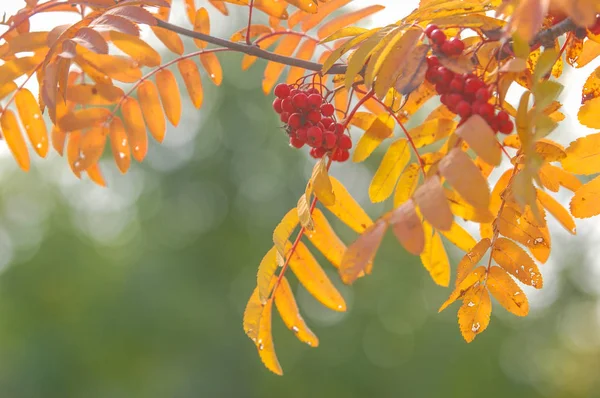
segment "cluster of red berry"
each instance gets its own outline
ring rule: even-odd
[[[296,148],[302,148],[305,144],[311,147],[310,155],[316,158],[321,158],[330,151],[332,160],[342,162],[349,159],[349,150],[352,146],[352,142],[349,136],[344,133],[344,126],[333,119],[335,109],[333,105],[325,101],[320,91],[313,87],[304,89],[282,83],[275,86],[274,93],[277,97],[273,103],[273,108],[280,116],[280,120],[286,124],[286,128],[290,141],[290,145]]]
[[[437,56],[432,55],[427,58],[428,67],[425,79],[434,84],[441,101],[450,111],[458,115],[464,120],[475,114],[479,115],[484,118],[493,130],[505,134],[509,134],[514,130],[514,125],[506,111],[500,110],[497,114],[494,105],[490,104],[491,90],[487,84],[473,73],[458,74],[441,65]],[[464,50],[465,46],[463,41],[456,37],[448,40],[445,33],[435,25],[428,25],[424,31],[434,46],[434,52],[443,54],[450,57],[460,55]]]

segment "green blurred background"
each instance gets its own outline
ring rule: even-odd
[[[105,189],[75,178],[59,156],[37,163],[28,175],[18,171],[3,147],[0,172],[0,377],[0,398],[68,397],[97,398],[278,397],[600,397],[600,313],[598,279],[600,271],[595,258],[582,249],[600,242],[593,221],[584,224],[576,241],[554,226],[554,253],[543,269],[546,285],[540,293],[527,290],[532,302],[531,315],[519,320],[495,304],[490,327],[471,344],[464,343],[456,323],[457,304],[439,315],[437,309],[451,291],[434,285],[418,259],[409,255],[389,235],[378,254],[373,274],[350,287],[341,285],[332,267],[322,262],[350,305],[346,314],[325,310],[301,287],[294,287],[302,313],[321,341],[320,348],[311,348],[297,341],[275,315],[274,340],[285,375],[277,378],[262,366],[253,343],[245,336],[241,324],[243,310],[254,285],[257,266],[270,245],[273,227],[296,202],[313,167],[306,153],[288,148],[285,134],[260,87],[264,65],[259,62],[248,72],[240,73],[238,55],[221,56],[226,78],[220,89],[205,80],[206,104],[199,113],[185,100],[184,119],[177,129],[171,128],[163,145],[152,145],[147,161],[121,176],[108,156],[102,163],[110,187]],[[375,162],[357,165],[337,165],[331,170],[375,217],[384,207],[369,205],[366,190]],[[355,237],[341,225],[333,224],[348,243]],[[462,254],[449,248],[454,266]],[[242,23],[240,19],[230,19],[229,32]]]

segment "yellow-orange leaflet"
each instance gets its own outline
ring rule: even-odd
[[[286,245],[292,233],[297,226],[299,222],[298,213],[295,207],[289,211],[283,218],[281,222],[278,224],[273,233],[273,241],[278,251],[282,256],[286,256]]]
[[[487,180],[466,153],[458,148],[454,148],[439,162],[439,169],[441,174],[467,202],[480,209],[488,209],[490,202],[490,192]]]
[[[313,245],[329,260],[334,267],[339,268],[346,248],[345,244],[340,239],[330,225],[322,211],[317,208],[315,208],[312,215],[313,224],[314,226],[312,231],[306,231],[305,234]]]
[[[369,189],[369,195],[372,202],[380,202],[385,200],[391,195],[402,172],[410,160],[410,152],[407,139],[399,139],[391,144],[382,161],[371,182]]]
[[[271,282],[278,266],[277,257],[277,251],[276,247],[272,247],[262,259],[258,269],[257,276],[257,286],[259,294],[260,301],[264,304],[267,300],[271,292]]]
[[[537,197],[540,202],[545,209],[553,215],[566,230],[572,234],[576,234],[576,227],[575,222],[572,217],[568,210],[566,209],[557,201],[551,196],[545,192],[538,189],[537,192]]]
[[[529,308],[528,302],[526,296],[520,288],[506,271],[499,267],[492,267],[489,271],[487,283],[487,287],[492,294],[501,305],[510,312],[518,316],[525,316],[528,314]]]
[[[79,150],[81,135],[81,131],[74,131],[69,134],[68,139],[66,151],[67,159],[69,165],[71,169],[77,178],[81,178],[81,173],[75,166],[76,161],[79,159]]]
[[[462,258],[457,267],[457,276],[455,285],[458,286],[466,277],[477,264],[483,257],[491,245],[491,239],[485,238],[480,241]]]
[[[420,209],[422,214],[429,223],[436,228],[442,230],[449,230],[454,220],[439,177],[435,175],[426,180],[416,191],[414,195],[414,200]]]
[[[388,221],[392,226],[393,231],[396,237],[407,251],[415,255],[422,253],[425,247],[425,241],[422,221],[416,212],[415,206],[413,200],[409,200],[390,212],[389,215]]]
[[[346,303],[341,295],[332,283],[323,269],[312,255],[303,242],[299,242],[298,246],[292,255],[289,263],[290,267],[302,285],[319,301],[325,306],[333,310],[342,312],[346,310]]]
[[[319,345],[319,341],[317,337],[309,328],[299,312],[299,309],[288,281],[287,278],[283,277],[275,293],[274,298],[275,304],[283,321],[288,328],[293,331],[298,339],[312,347],[316,347]]]
[[[203,102],[203,91],[201,77],[197,65],[190,59],[184,59],[179,61],[177,65],[180,73],[184,81],[186,88],[194,106],[198,109],[200,108]]]
[[[260,317],[258,334],[256,343],[259,355],[265,366],[277,375],[282,375],[283,372],[275,352],[272,335],[272,310],[273,300],[268,300],[264,306]]]
[[[270,93],[276,83],[281,75],[286,65],[274,62],[269,62],[265,68],[264,77],[262,85],[264,93]],[[277,54],[287,56],[291,56],[303,37],[296,35],[288,35],[283,38],[274,51]]]
[[[110,33],[110,38],[114,45],[122,51],[124,52],[141,65],[152,67],[155,67],[161,65],[161,59],[160,54],[144,41],[137,37],[112,30]]]
[[[496,263],[508,272],[525,284],[541,289],[543,285],[543,280],[540,272],[537,266],[531,257],[519,246],[511,240],[504,238],[498,238],[495,242],[492,252],[492,256]]]
[[[144,118],[148,129],[156,141],[162,142],[164,138],[166,130],[166,123],[157,88],[153,82],[149,80],[144,80],[138,87],[138,97]]]
[[[136,99],[129,97],[123,101],[121,108],[126,129],[133,152],[133,156],[136,161],[142,162],[147,153],[148,147],[148,141],[142,111],[138,102]]]
[[[83,105],[107,105],[116,104],[125,95],[122,89],[111,84],[99,84],[94,85],[84,84],[69,86],[67,93],[67,99],[75,103]]]
[[[200,7],[196,12],[194,20],[194,31],[202,34],[209,35],[210,33],[210,21],[208,11],[204,7]],[[196,39],[194,39],[196,46],[202,49],[206,48],[207,44],[206,42]]]
[[[15,95],[15,103],[23,126],[34,149],[39,156],[44,157],[48,154],[48,132],[38,104],[32,93],[27,89],[22,89]]]
[[[161,101],[167,118],[173,126],[177,126],[180,120],[182,109],[179,89],[174,75],[170,70],[164,69],[156,73],[156,82]]]
[[[243,327],[245,332],[252,341],[256,344],[258,336],[259,330],[259,324],[262,312],[264,306],[259,299],[258,288],[255,288],[247,303],[244,313],[243,318]]]
[[[297,203],[297,207],[299,220],[301,225],[308,231],[314,231],[314,225],[310,209],[310,206],[307,200],[306,194],[302,194],[299,199]]]
[[[58,120],[58,127],[64,131],[72,131],[85,129],[104,122],[111,116],[110,110],[106,108],[88,108],[73,111],[66,114]]]
[[[501,161],[501,150],[499,144],[496,139],[496,135],[484,119],[478,115],[472,116],[456,130],[456,134],[465,140],[474,151],[486,162],[492,165],[499,165]]]
[[[183,42],[181,38],[177,33],[158,27],[152,26],[151,28],[154,33],[161,42],[171,51],[178,55],[182,55],[184,51],[184,46]]]
[[[286,2],[296,7],[305,12],[312,14],[316,13],[318,9],[317,6],[317,1],[315,0],[286,0]]]
[[[336,199],[332,184],[328,172],[326,163],[328,158],[324,157],[316,163],[313,169],[312,175],[305,192],[307,200],[314,191],[315,196],[320,200],[323,205],[327,206],[331,206],[335,204]]]
[[[396,186],[394,197],[394,207],[397,207],[404,203],[411,198],[414,192],[417,187],[419,180],[419,165],[416,163],[412,163],[406,167],[400,176],[399,180]]]
[[[439,233],[432,228],[428,223],[423,223],[425,242],[424,248],[420,256],[423,265],[429,272],[435,283],[442,286],[448,286],[450,278],[450,264]]]
[[[578,139],[570,144],[566,151],[567,156],[561,162],[562,166],[566,171],[578,174],[590,175],[600,172],[600,133],[596,133]]]
[[[331,0],[327,2],[320,5],[316,14],[308,15],[306,18],[302,19],[301,26],[303,31],[307,31],[318,25],[321,21],[334,11],[340,8],[350,2],[352,0]]]
[[[388,226],[385,221],[379,220],[368,228],[355,242],[350,245],[344,255],[342,263],[339,269],[339,273],[341,278],[344,283],[349,284],[353,283],[360,275],[368,271],[369,266],[372,262],[384,236]]]
[[[474,246],[476,242],[474,238],[462,227],[456,222],[453,222],[451,228],[447,231],[439,231],[445,237],[453,244],[465,252],[470,250]]]
[[[491,302],[489,294],[485,287],[481,285],[468,291],[464,296],[463,303],[458,312],[458,321],[462,336],[468,343],[474,340],[477,334],[482,333],[489,325],[491,313]]]
[[[215,53],[211,52],[206,52],[199,55],[201,63],[212,82],[217,86],[221,85],[223,78],[223,71],[220,63],[218,58]]]
[[[575,193],[570,203],[571,214],[578,218],[588,218],[600,214],[600,202],[598,198],[600,195],[600,177],[597,177],[585,184],[578,190]]]
[[[367,159],[378,146],[388,137],[392,136],[395,123],[393,118],[387,114],[383,114],[378,116],[361,137],[356,146],[353,156],[353,162],[361,162]]]
[[[450,295],[448,299],[442,304],[438,312],[442,312],[446,308],[460,298],[462,298],[468,290],[472,288],[476,283],[481,282],[484,278],[486,274],[486,269],[484,266],[480,266],[466,274],[464,279],[457,283],[454,290]]]
[[[96,163],[89,167],[86,171],[87,174],[91,181],[98,185],[102,187],[106,187],[106,182],[102,174],[99,166],[98,163]]]
[[[386,7],[379,5],[374,5],[352,12],[346,13],[337,17],[322,25],[318,31],[317,36],[322,39],[347,26],[355,23],[362,19],[379,11]]]
[[[130,167],[131,159],[131,152],[127,135],[122,121],[119,117],[115,117],[111,122],[110,127],[110,138],[111,148],[115,162],[122,173],[126,173]]]
[[[326,206],[327,209],[348,226],[358,233],[363,233],[373,222],[362,208],[352,197],[341,183],[333,177],[330,177],[330,179],[336,199],[334,204],[330,206]]]
[[[75,161],[74,166],[77,171],[82,171],[86,170],[93,165],[97,163],[100,159],[104,150],[105,145],[109,130],[108,126],[100,125],[89,129],[82,134],[79,146],[79,158]]]
[[[418,148],[431,144],[449,136],[455,129],[457,124],[454,120],[448,119],[434,119],[425,122],[419,126],[409,130],[409,135],[413,140],[414,144]]]
[[[15,159],[17,163],[23,170],[28,171],[30,167],[30,159],[27,147],[24,139],[19,127],[17,119],[14,113],[10,109],[5,109],[0,120],[0,125],[2,128],[2,135]]]

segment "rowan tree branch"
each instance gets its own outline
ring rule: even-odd
[[[181,35],[200,40],[236,51],[270,61],[292,66],[298,67],[316,72],[321,72],[323,65],[318,63],[299,59],[292,57],[284,56],[265,50],[255,45],[248,45],[244,43],[238,43],[225,39],[212,36],[186,29],[176,25],[157,19],[157,26],[177,33]],[[335,65],[327,71],[326,74],[345,74],[346,70],[346,65]]]

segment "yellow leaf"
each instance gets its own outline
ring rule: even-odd
[[[465,220],[472,221],[479,223],[485,223],[493,221],[494,216],[489,209],[476,209],[462,198],[454,191],[445,188],[444,192],[450,206],[452,213]]]
[[[546,249],[549,253],[549,238],[543,233],[541,228],[532,224],[530,220],[522,216],[513,208],[509,207],[505,207],[497,221],[497,225],[498,229],[501,234],[526,246],[531,249],[537,248],[542,249]],[[546,260],[539,258],[532,249],[532,253],[539,261],[543,262]],[[544,253],[538,253],[538,255],[542,255]]]
[[[39,156],[46,157],[48,150],[48,134],[45,122],[44,122],[39,105],[32,93],[27,89],[21,89],[16,94],[14,99],[22,124],[29,139],[34,149]]]
[[[349,90],[362,69],[370,54],[381,40],[384,35],[384,32],[379,32],[360,44],[358,48],[353,52],[349,58],[348,65],[345,76],[345,86],[347,90]]]
[[[495,262],[523,283],[539,289],[543,288],[543,280],[540,272],[537,266],[531,257],[519,246],[511,240],[504,238],[498,238],[495,242],[492,251],[492,256]]]
[[[312,255],[303,242],[299,242],[298,246],[292,255],[289,263],[290,267],[300,282],[307,290],[312,295],[325,306],[333,310],[342,312],[346,311],[346,304],[342,296],[332,283],[323,269]]]
[[[254,6],[268,15],[277,19],[288,19],[288,14],[286,9],[288,4],[279,0],[254,0]]]
[[[134,60],[141,65],[151,67],[158,67],[161,63],[161,59],[160,54],[144,41],[138,37],[112,30],[109,32],[110,39],[115,46],[128,55]]]
[[[463,138],[475,152],[479,156],[486,162],[492,165],[500,165],[502,153],[499,144],[493,131],[484,119],[480,115],[475,115],[470,117],[467,121],[457,128],[456,133],[459,137]]]
[[[562,167],[567,171],[572,173],[588,175],[600,172],[600,133],[595,133],[580,138],[572,142],[566,150],[566,157],[561,162]],[[597,113],[595,113],[595,118],[597,118]],[[600,111],[600,106],[597,110]]]
[[[330,206],[326,206],[327,209],[339,219],[359,234],[363,233],[373,222],[362,208],[352,197],[341,183],[333,177],[330,177],[330,179],[336,199],[334,204]]]
[[[379,11],[386,7],[379,5],[375,5],[367,7],[351,12],[345,13],[337,17],[322,25],[318,31],[317,35],[320,40],[331,35],[343,28],[355,23],[362,19]]]
[[[435,175],[426,180],[416,191],[414,195],[414,201],[427,221],[438,230],[449,230],[454,220],[439,177]]]
[[[274,347],[271,329],[272,325],[271,318],[272,320],[272,310],[273,300],[268,300],[264,306],[260,317],[258,334],[256,343],[259,355],[263,363],[269,370],[278,375],[282,375],[283,373],[282,369],[276,355]]]
[[[424,267],[428,270],[434,282],[439,285],[448,287],[450,278],[450,264],[439,233],[432,228],[427,222],[423,224],[424,229],[425,245],[420,257]]]
[[[356,146],[353,156],[353,162],[361,162],[368,158],[377,147],[387,138],[392,136],[395,123],[393,117],[387,114],[380,114],[362,136]]]
[[[281,75],[285,67],[284,64],[273,62],[269,62],[264,72],[264,76],[262,84],[263,92],[266,94],[270,93]],[[286,35],[281,41],[275,49],[274,53],[284,56],[291,56],[296,49],[302,38],[301,36],[295,35]]]
[[[537,197],[543,207],[551,213],[567,231],[574,235],[576,234],[576,227],[575,222],[572,217],[568,210],[566,209],[557,201],[551,196],[545,192],[538,189],[537,192]]]
[[[571,200],[570,205],[571,214],[577,218],[588,218],[600,214],[600,202],[598,199],[600,196],[600,177],[597,177],[588,182],[575,192],[575,194]]]
[[[310,204],[308,203],[306,195],[302,194],[298,201],[297,205],[299,221],[302,226],[308,231],[312,231],[314,229],[314,225],[310,210]]]
[[[130,166],[131,160],[131,152],[128,138],[122,121],[119,117],[116,117],[111,120],[109,138],[110,136],[111,147],[114,159],[117,166],[122,173],[126,173]]]
[[[127,97],[123,102],[121,108],[124,122],[129,139],[129,141],[133,149],[133,156],[136,161],[142,162],[147,154],[148,148],[148,141],[142,110],[137,100],[131,97]]]
[[[413,200],[409,200],[390,212],[388,221],[392,226],[393,231],[398,240],[409,253],[416,255],[418,255],[422,253],[425,247],[425,241],[423,225],[421,219],[418,215]]]
[[[314,165],[312,176],[306,190],[306,197],[309,198],[314,191],[315,195],[324,206],[331,206],[335,204],[336,199],[331,181],[327,169],[327,158],[324,157]]]
[[[281,222],[278,224],[273,233],[273,241],[278,252],[284,257],[285,257],[287,253],[286,246],[290,237],[294,230],[297,226],[299,222],[298,213],[295,208],[289,211],[283,218]]]
[[[480,241],[462,258],[457,267],[457,276],[455,286],[459,286],[466,277],[471,271],[478,263],[483,257],[487,252],[491,245],[491,240],[487,238],[484,238]]]
[[[177,126],[179,123],[181,116],[182,109],[179,89],[174,75],[170,70],[164,69],[156,73],[156,82],[161,101],[166,115],[172,125]]]
[[[468,203],[479,209],[488,209],[490,202],[490,192],[487,180],[466,153],[458,148],[454,148],[439,162],[439,169],[440,173]]]
[[[486,269],[483,265],[473,270],[469,269],[468,273],[464,277],[459,283],[458,279],[454,291],[450,295],[448,299],[442,304],[438,311],[441,312],[456,301],[461,298],[475,285],[483,280],[486,274]]]
[[[562,169],[562,168],[547,164],[544,164],[541,169],[548,173],[552,173],[555,177],[560,185],[573,192],[577,191],[582,185],[581,181],[574,175]]]
[[[355,242],[350,245],[345,253],[339,269],[340,276],[343,282],[347,284],[352,284],[361,274],[366,272],[373,260],[384,236],[387,229],[387,222],[380,220],[368,228]]]
[[[391,144],[383,158],[371,182],[369,189],[369,195],[372,202],[380,202],[385,200],[391,195],[402,172],[410,160],[410,151],[407,139],[399,139]]]
[[[271,293],[273,287],[271,283],[278,267],[277,256],[277,251],[276,247],[272,247],[264,256],[259,265],[257,276],[257,284],[258,292],[261,303],[265,304]]]
[[[319,42],[320,44],[324,44],[333,41],[343,38],[351,37],[355,37],[368,31],[368,29],[356,27],[345,27],[333,33]]]
[[[394,207],[397,207],[409,200],[412,196],[418,185],[419,181],[419,173],[420,169],[418,163],[412,163],[406,167],[400,176],[399,180],[396,186],[396,190],[394,196]]]
[[[190,59],[184,59],[179,61],[177,65],[180,73],[184,81],[186,88],[194,106],[198,109],[202,106],[203,100],[203,92],[201,78],[197,65]]]
[[[208,52],[200,54],[200,59],[201,63],[210,79],[215,85],[220,86],[222,82],[223,78],[223,73],[221,65],[218,58],[215,53],[211,52]]]
[[[104,108],[88,108],[86,109],[82,109],[70,112],[66,114],[58,120],[58,127],[64,131],[72,131],[85,129],[105,122],[111,115],[110,109]]]
[[[312,215],[312,219],[314,224],[313,230],[305,232],[305,234],[313,245],[326,257],[334,267],[339,268],[346,250],[346,247],[337,235],[330,225],[322,211],[317,208],[315,208]]]
[[[259,301],[258,287],[254,289],[254,291],[249,299],[243,315],[243,328],[245,332],[252,341],[256,344],[257,342],[260,325],[260,321],[264,305]]]
[[[156,141],[163,142],[166,131],[166,123],[159,97],[158,91],[154,83],[149,80],[144,80],[138,87],[138,97],[143,115],[148,129]]]
[[[301,25],[302,31],[306,32],[311,29],[318,25],[321,21],[333,12],[337,10],[350,2],[352,0],[330,0],[325,3],[322,2],[318,8],[318,12],[314,14],[308,16],[301,21]],[[292,28],[292,26],[289,27]]]
[[[2,129],[2,136],[10,150],[17,163],[21,169],[28,171],[30,167],[30,159],[28,150],[23,136],[20,130],[16,115],[10,110],[5,108],[0,119],[0,126]]]
[[[598,113],[600,112],[600,98],[595,98],[588,101],[579,109],[578,116],[579,121],[581,124],[590,128],[600,128],[600,121],[598,117]]]
[[[527,316],[529,309],[529,307],[526,295],[510,276],[501,267],[492,267],[489,271],[487,283],[487,286],[490,292],[506,310],[518,316]]]
[[[317,337],[309,328],[299,312],[299,309],[288,281],[284,276],[274,295],[275,299],[274,300],[279,313],[283,321],[288,328],[293,331],[296,336],[300,341],[305,343],[312,347],[316,347],[319,345],[319,341]]]
[[[210,21],[209,16],[207,11],[203,6],[197,10],[195,15],[193,25],[194,23],[194,31],[207,35],[211,34],[210,33]],[[197,47],[202,49],[206,48],[207,44],[206,42],[197,39],[193,39]]]
[[[476,243],[474,238],[462,227],[457,223],[453,222],[450,230],[446,231],[439,231],[445,237],[453,244],[463,251],[467,251],[473,247]]]
[[[448,119],[434,119],[424,123],[419,126],[409,130],[408,135],[412,138],[415,145],[418,148],[431,144],[448,136],[455,130],[457,124],[454,120]]]
[[[464,295],[463,303],[458,312],[458,321],[462,336],[468,344],[472,342],[478,334],[482,333],[489,325],[491,313],[491,302],[489,294],[485,287],[481,285],[470,290]]]
[[[339,47],[333,51],[323,63],[322,73],[328,72],[331,67],[347,52],[359,44],[365,42],[374,35],[378,33],[381,29],[371,29],[349,40]]]

